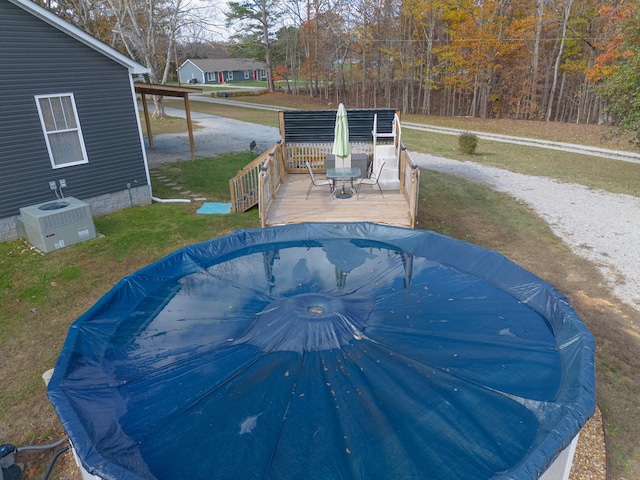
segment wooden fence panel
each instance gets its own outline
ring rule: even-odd
[[[306,169],[305,162],[309,161],[314,171],[324,171],[326,168],[326,155],[330,154],[333,147],[333,143],[322,142],[312,143],[309,142],[305,143],[286,143],[283,147],[286,162],[284,163],[287,173],[306,173]],[[373,152],[373,143],[357,142],[351,144],[351,154],[363,153],[372,158]]]

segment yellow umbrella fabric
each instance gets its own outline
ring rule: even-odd
[[[332,152],[335,156],[346,157],[350,154],[349,129],[346,109],[342,103],[340,103],[337,111],[336,118],[333,147]]]

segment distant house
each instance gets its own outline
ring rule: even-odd
[[[264,62],[242,58],[228,58],[226,59],[187,59],[179,68],[179,78],[182,83],[228,83],[245,81],[250,80],[267,80],[266,64]]]
[[[0,241],[17,237],[17,221],[20,208],[56,199],[58,195],[74,197],[89,204],[94,216],[111,212],[127,206],[151,202],[150,179],[134,90],[133,75],[148,73],[146,68],[29,0],[0,0],[0,38],[2,65],[0,72],[0,234]]]

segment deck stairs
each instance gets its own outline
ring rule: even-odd
[[[377,113],[374,117],[373,129],[372,132],[374,148],[373,165],[373,172],[377,174],[383,161],[385,165],[380,175],[379,184],[382,190],[398,190],[400,187],[399,166],[401,143],[401,128],[399,118],[395,113],[392,128],[392,132],[388,133],[378,132],[378,120]]]

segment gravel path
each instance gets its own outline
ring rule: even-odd
[[[603,273],[618,298],[640,310],[640,198],[628,195],[614,194],[575,184],[562,183],[548,178],[525,175],[466,161],[462,162],[411,151],[411,158],[422,168],[460,176],[478,182],[484,183],[499,191],[506,192],[529,205],[549,224],[555,234],[571,247],[574,252],[597,265]]]

